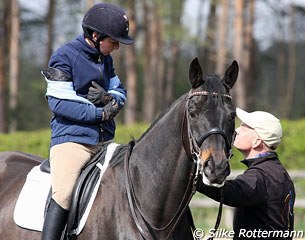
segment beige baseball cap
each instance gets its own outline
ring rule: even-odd
[[[254,129],[259,136],[269,148],[274,149],[276,149],[279,145],[281,141],[282,137],[282,129],[281,125],[280,120],[273,115],[267,112],[261,111],[257,111],[249,113],[239,108],[236,108],[236,113],[239,119],[244,123],[250,127]]]

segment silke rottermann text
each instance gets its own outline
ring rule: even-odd
[[[209,229],[209,234],[211,237],[224,238],[233,238],[238,233],[238,237],[251,238],[267,238],[265,239],[274,238],[286,238],[290,237],[295,238],[303,238],[304,236],[304,231],[300,231],[276,230],[270,230],[270,231],[258,229],[251,230],[241,229],[236,233],[233,231],[229,231],[225,229],[219,229],[215,231],[215,229],[211,229],[210,231]]]

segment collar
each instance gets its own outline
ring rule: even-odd
[[[261,153],[257,155],[253,158],[245,159],[241,161],[244,164],[248,167],[253,166],[265,161],[273,160],[278,159],[278,157],[277,153],[272,151],[268,151],[268,152]]]
[[[83,51],[83,52],[88,58],[93,60],[97,62],[103,62],[103,55],[95,48],[89,45],[91,44],[87,43],[85,38],[84,35],[79,35],[76,39],[75,41],[80,43],[80,46],[78,43],[79,48],[82,48],[79,50]]]

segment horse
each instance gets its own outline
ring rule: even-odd
[[[147,239],[193,239],[193,234],[190,228],[186,212],[190,201],[195,191],[198,178],[206,184],[221,187],[230,172],[229,162],[231,145],[233,139],[235,116],[235,108],[229,92],[237,80],[238,72],[238,64],[235,60],[227,69],[223,77],[216,75],[203,75],[203,71],[197,57],[191,61],[189,68],[189,80],[192,88],[179,98],[162,114],[155,120],[143,135],[126,146],[126,153],[122,154],[116,161],[110,161],[109,165],[102,178],[97,195],[84,228],[77,238],[81,240],[98,239],[115,240],[130,239],[134,240]],[[41,163],[43,158],[22,152],[9,151],[0,153],[0,239],[19,240],[40,240],[41,232],[32,231],[18,227],[13,220],[14,205],[28,172],[35,166]]]

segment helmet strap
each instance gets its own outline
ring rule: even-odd
[[[99,34],[99,36],[98,36],[96,41],[95,42],[92,38],[92,42],[93,42],[96,49],[102,54],[100,50],[100,42],[108,36],[104,34]]]
[[[85,29],[84,33],[85,37],[89,38],[89,39],[94,45],[97,50],[101,53],[100,50],[100,41],[102,41],[105,37],[106,39],[107,35],[102,33],[103,34],[99,33],[98,32],[98,36],[96,41],[94,40],[92,35],[94,31],[92,31],[91,35],[88,30],[88,29],[85,28],[84,31]]]

